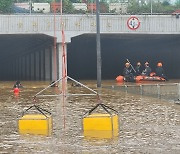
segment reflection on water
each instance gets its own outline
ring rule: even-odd
[[[132,94],[128,94],[121,91],[115,91],[103,88],[99,90],[104,104],[105,104],[115,109],[119,112],[119,136],[114,138],[100,140],[95,137],[91,138],[87,138],[83,136],[82,127],[82,115],[97,104],[97,100],[95,96],[75,96],[67,97],[64,103],[62,97],[42,97],[38,98],[37,103],[42,107],[50,111],[53,117],[53,132],[51,136],[21,135],[18,133],[17,120],[21,115],[23,110],[27,108],[33,104],[32,97],[38,92],[47,86],[50,82],[22,82],[24,88],[20,90],[20,95],[14,95],[12,87],[14,82],[0,82],[1,89],[0,90],[1,95],[0,100],[0,153],[58,153],[66,154],[69,153],[122,153],[161,153],[165,154],[172,153],[178,154],[180,150],[180,106],[168,101]],[[71,87],[69,84],[68,91],[71,92],[87,92],[84,88],[78,87]],[[92,88],[96,89],[96,81],[84,81],[82,82]],[[104,81],[102,85],[110,85],[115,84],[113,81]],[[55,92],[54,89],[47,89],[48,94]]]
[[[84,130],[83,133],[84,137],[88,139],[94,138],[97,139],[112,139],[118,136],[118,130],[111,131],[107,130],[89,130],[91,131],[87,130],[89,131]]]

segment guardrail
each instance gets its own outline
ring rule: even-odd
[[[114,90],[119,90],[127,93],[131,93],[135,94],[148,96],[155,97],[160,99],[175,100],[180,100],[180,83],[172,83],[168,84],[150,84],[132,85],[128,85],[114,86],[108,87]]]

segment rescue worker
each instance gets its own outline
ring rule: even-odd
[[[150,67],[148,62],[145,62],[145,68],[142,72],[142,75],[145,76],[150,76],[150,74],[152,71],[152,69]]]
[[[130,82],[134,81],[134,76],[132,72],[132,69],[130,67],[130,63],[126,62],[128,63],[125,63],[125,67],[123,71],[124,80],[128,82]]]
[[[141,63],[139,62],[137,62],[137,64],[135,68],[136,73],[137,77],[139,74],[140,76],[142,72],[141,67]]]
[[[14,88],[23,88],[23,87],[20,82],[19,80],[17,81],[16,82],[13,87]]]
[[[168,80],[166,76],[165,75],[164,70],[162,66],[162,63],[160,62],[157,63],[156,74],[157,76],[162,77],[167,80]]]

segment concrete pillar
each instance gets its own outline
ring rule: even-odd
[[[27,55],[25,55],[25,56],[25,80],[27,80],[28,68],[27,69],[28,63],[27,59],[28,60]]]
[[[16,78],[16,59],[14,59],[11,64],[12,66],[11,67],[12,69],[12,73],[11,80],[15,80]]]
[[[19,67],[19,59],[18,57],[16,61],[17,67],[16,80],[20,79],[19,78],[19,70],[20,72]]]
[[[58,60],[58,75],[59,79],[62,78],[62,64],[63,64],[62,60],[63,52],[62,43],[58,43],[57,46]],[[67,52],[67,44],[65,44],[65,51]],[[66,63],[67,61],[67,54],[66,55]],[[67,63],[66,65],[66,72],[67,70]]]
[[[31,79],[31,52],[28,56],[29,61],[28,65],[29,69],[28,68],[29,73],[28,71],[29,76],[28,77],[30,81]]]
[[[13,73],[12,65],[13,67],[12,63],[14,62],[10,61],[8,65],[9,65],[9,70],[8,68],[9,71],[8,76],[8,80],[11,80]]]
[[[34,61],[33,59],[34,65],[33,64],[34,67],[34,80],[36,80],[36,53],[34,51],[33,56]]]
[[[41,51],[39,51],[39,80],[42,80],[41,69],[42,69],[41,62],[41,58],[42,54],[41,56]]]
[[[50,58],[51,60],[50,53],[50,49],[46,48],[45,51],[45,80],[50,80],[51,76],[50,67],[51,66],[50,61],[51,61]]]
[[[24,79],[23,78],[23,57],[20,57],[21,61],[20,59],[21,63],[20,66],[21,64],[21,75],[20,80]]]
[[[25,60],[25,56],[22,56],[22,80],[25,80],[26,76],[26,69],[25,62],[26,64]]]
[[[22,70],[21,65],[22,67],[21,62],[21,57],[17,58],[20,59],[18,61],[19,65],[18,63],[19,69],[18,80],[21,80],[21,74]]]
[[[57,48],[54,49],[54,47],[52,47],[52,80],[55,81],[57,80],[58,76],[58,53],[57,55],[58,51],[57,53]]]
[[[30,58],[30,64],[31,68],[30,66],[31,70],[30,68],[31,72],[30,70],[31,81],[32,80],[36,79],[34,77],[34,71],[35,73],[34,68],[34,64],[35,66],[34,59],[34,53],[31,53]]]
[[[18,58],[16,58],[15,62],[16,60],[16,65],[15,63],[16,67],[15,80],[19,79],[18,78],[18,70],[19,72],[18,68],[19,70],[18,62]]]
[[[40,71],[39,66],[40,68],[39,61],[39,52],[35,52],[35,76],[36,80],[40,80],[39,76],[40,72],[39,74]]]
[[[52,57],[53,51],[51,47],[50,49],[50,58],[49,56],[50,60],[50,80],[52,80],[52,73],[53,75],[52,69],[53,71],[52,64]]]
[[[11,76],[10,67],[10,63],[7,63],[6,66],[7,67],[6,70],[6,79],[9,80],[10,80],[10,74]]]
[[[17,76],[18,66],[17,57],[15,60],[15,65],[14,63],[15,67],[14,80],[17,80]]]
[[[45,50],[41,50],[40,53],[40,64],[41,62],[40,67],[40,72],[41,80],[45,80]]]
[[[28,55],[26,55],[26,80],[30,80],[30,54]]]

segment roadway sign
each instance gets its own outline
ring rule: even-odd
[[[127,25],[129,29],[134,30],[138,29],[140,25],[140,22],[138,18],[134,16],[131,16],[127,21]]]

